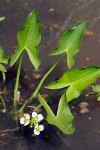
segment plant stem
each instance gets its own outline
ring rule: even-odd
[[[44,76],[41,80],[39,84],[34,92],[28,100],[28,102],[31,102],[33,98],[37,96],[37,94],[39,91],[41,87],[45,80],[48,76],[53,70],[61,61],[63,58],[65,54],[54,64]]]
[[[69,102],[69,105],[70,107],[80,102],[86,98],[93,95],[96,95],[96,93],[90,93],[86,95],[81,95],[76,99],[73,100]],[[51,95],[44,101],[48,102],[57,95],[57,94],[66,89],[67,88],[63,88],[58,90],[53,94]],[[44,105],[40,104],[36,107],[37,110],[41,108],[41,107]]]
[[[80,102],[86,98],[93,95],[95,96],[97,94],[94,92],[90,93],[89,93],[85,95],[81,95],[77,98],[69,102],[69,105],[72,106]]]
[[[27,99],[24,105],[24,107],[22,106],[23,107],[19,110],[23,111],[23,110],[26,106],[27,104],[33,100],[33,98],[37,96],[37,94],[39,91],[41,87],[45,80],[48,76],[54,69],[61,61],[65,55],[64,53],[61,58],[50,68],[41,80],[39,84],[34,92],[28,100]]]
[[[7,110],[5,102],[2,96],[0,94],[0,99],[3,107],[5,111]]]
[[[22,64],[23,54],[23,52],[20,57],[19,66],[18,67],[16,80],[14,92],[14,96],[13,107],[14,112],[17,106],[17,98],[18,88],[20,75],[21,68]]]
[[[27,104],[27,100],[26,100],[22,107],[16,112],[14,113],[23,113],[24,110]]]

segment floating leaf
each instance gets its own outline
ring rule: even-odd
[[[58,107],[57,115],[55,116],[51,109],[44,99],[42,97],[39,93],[38,96],[40,102],[43,106],[47,112],[47,122],[50,124],[57,126],[63,133],[68,134],[72,134],[75,130],[75,128],[73,122],[74,117],[71,112],[66,99],[66,94],[63,95],[60,100]]]
[[[10,66],[11,66],[16,62],[20,55],[24,50],[26,50],[29,56],[30,60],[36,69],[38,69],[38,68],[40,64],[39,54],[37,46],[39,45],[41,38],[40,26],[37,13],[34,11],[32,11],[29,15],[26,22],[25,26],[19,31],[17,35],[18,41],[18,43],[19,41],[18,46],[14,53],[12,54],[10,62]]]
[[[100,78],[100,67],[92,66],[88,66],[90,67],[82,68],[76,68],[72,69],[65,73],[63,75],[58,81],[55,81],[51,83],[47,86],[46,87],[46,88],[51,89],[58,89],[66,87],[68,87],[68,89],[66,91],[67,100],[68,102],[74,99],[75,98],[76,98],[80,95],[82,91],[92,84],[96,81],[99,76]]]
[[[85,28],[85,23],[83,22],[78,23],[74,28],[73,28],[69,30],[64,32],[60,39],[59,43],[59,47],[51,51],[50,55],[56,55],[64,53],[67,53],[67,63],[69,68],[71,68],[73,66],[75,59],[74,61],[74,56],[78,53],[81,45],[83,35]]]

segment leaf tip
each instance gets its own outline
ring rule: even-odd
[[[79,26],[83,28],[83,32],[86,28],[86,23],[84,21],[80,21],[80,22],[75,25],[78,26]]]

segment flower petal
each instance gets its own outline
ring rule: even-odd
[[[32,115],[33,119],[36,115],[37,117],[37,113],[35,112],[33,112]]]
[[[20,119],[20,124],[24,124],[25,123],[24,120],[26,118],[23,117],[21,118]]]
[[[41,114],[38,115],[39,119],[38,120],[39,122],[44,119],[43,115]]]
[[[34,130],[37,128],[38,128],[39,125],[37,123],[36,126],[35,125]]]
[[[40,131],[34,130],[34,134],[37,135],[41,134],[40,133]]]
[[[30,119],[30,115],[28,114],[24,114],[25,118]]]
[[[25,122],[24,126],[26,126],[30,123],[30,119],[29,121]]]
[[[39,125],[40,131],[43,131],[44,130],[44,126],[43,125]]]

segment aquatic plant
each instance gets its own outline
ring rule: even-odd
[[[17,33],[18,45],[16,49],[10,57],[6,57],[5,58],[4,53],[2,48],[0,48],[0,70],[2,72],[3,76],[3,81],[5,81],[5,74],[6,70],[5,68],[1,63],[8,64],[10,64],[10,66],[13,66],[19,58],[19,64],[17,73],[16,78],[16,80],[14,92],[14,98],[11,113],[15,115],[20,114],[24,114],[22,115],[24,116],[20,117],[20,122],[23,126],[30,126],[30,128],[33,128],[34,132],[35,135],[39,135],[40,131],[44,131],[44,126],[39,123],[45,118],[40,113],[39,116],[35,110],[34,110],[31,117],[29,113],[24,113],[26,107],[30,102],[34,101],[34,99],[37,95],[38,102],[40,103],[35,109],[37,108],[37,110],[43,106],[47,113],[47,117],[45,119],[48,123],[54,125],[60,129],[63,133],[68,134],[73,134],[75,130],[74,121],[74,117],[70,109],[69,104],[72,101],[80,96],[83,90],[84,90],[95,82],[100,76],[100,66],[89,66],[82,68],[73,68],[73,67],[75,60],[75,56],[80,50],[84,32],[85,32],[86,28],[85,24],[86,23],[82,22],[77,23],[74,27],[64,32],[60,38],[59,42],[58,47],[51,51],[49,55],[51,56],[56,55],[61,55],[61,56],[58,60],[47,72],[43,77],[34,92],[24,103],[19,110],[18,108],[17,110],[17,103],[18,89],[20,77],[20,75],[22,63],[24,53],[27,52],[27,53],[32,64],[37,71],[41,63],[39,55],[39,49],[38,47],[41,40],[41,34],[40,25],[37,13],[33,10],[29,15],[25,24]],[[52,82],[48,85],[44,87],[51,90],[56,89],[61,89],[59,90],[64,92],[63,93],[58,103],[58,107],[57,114],[55,115],[48,103],[53,98],[49,99],[48,96],[46,100],[41,96],[39,92],[44,82],[49,75],[63,59],[63,58],[67,56],[67,65],[69,70],[65,72],[59,80]],[[6,107],[3,99],[1,96],[2,103],[4,107]],[[95,88],[94,91],[98,91]]]

